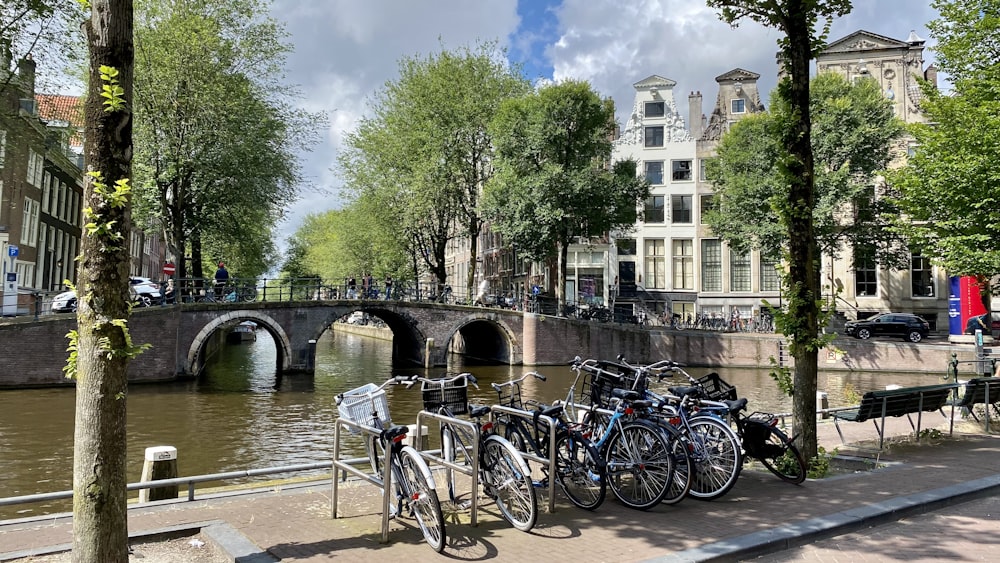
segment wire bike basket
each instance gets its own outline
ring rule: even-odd
[[[610,362],[600,362],[599,369],[592,371],[586,365],[583,369],[584,375],[581,386],[580,404],[587,405],[593,405],[606,408],[610,403],[615,389],[633,390],[642,393],[646,391],[644,381],[640,383],[638,373],[634,370],[625,368]]]
[[[355,389],[343,393],[343,400],[338,406],[339,417],[370,427],[373,413],[377,413],[378,417],[386,427],[391,425],[386,392],[374,383],[369,383]],[[356,435],[362,432],[358,429],[350,427],[350,433]]]
[[[423,380],[421,388],[424,409],[432,412],[444,407],[456,415],[467,414],[469,410],[468,403],[468,381],[464,378],[444,383],[430,383]]]
[[[708,396],[708,399],[714,401],[737,400],[737,395],[736,388],[723,380],[718,373],[712,372],[696,380],[702,386]]]

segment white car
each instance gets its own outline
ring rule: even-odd
[[[68,291],[56,295],[51,304],[51,311],[55,313],[68,312],[75,312],[77,309],[77,299],[75,291]]]
[[[148,278],[138,277],[130,277],[130,287],[129,291],[135,305],[141,307],[147,307],[160,303],[161,295],[158,284],[152,281]],[[51,311],[55,313],[66,312],[75,312],[77,309],[77,297],[75,291],[70,290],[59,294],[52,300]]]

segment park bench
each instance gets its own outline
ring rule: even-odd
[[[967,412],[978,422],[980,422],[974,411],[974,405],[983,404],[985,408],[987,431],[989,430],[990,414],[991,407],[995,416],[1000,416],[1000,377],[983,377],[969,380],[964,387],[964,392],[960,400],[956,403],[956,407],[961,407]]]
[[[863,396],[860,404],[855,407],[830,411],[842,443],[846,443],[838,421],[862,422],[872,420],[879,436],[879,450],[883,448],[886,417],[906,416],[915,432],[919,437],[922,419],[922,412],[939,411],[944,416],[943,407],[949,404],[953,393],[959,385],[952,383],[946,384],[899,388],[868,392]],[[911,414],[919,415],[915,426]]]

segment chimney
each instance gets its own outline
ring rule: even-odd
[[[35,74],[36,64],[33,60],[30,54],[21,59],[18,64],[18,77],[24,91],[25,96],[33,99],[35,94]]]
[[[938,84],[937,81],[937,75],[938,71],[935,65],[931,64],[924,72],[924,78],[936,89]]]
[[[702,96],[699,90],[696,92],[691,92],[689,96],[689,118],[688,123],[691,135],[694,140],[700,139],[703,132],[703,123]]]

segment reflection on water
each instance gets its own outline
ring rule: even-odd
[[[370,382],[381,382],[394,373],[391,367],[391,342],[329,332],[317,342],[316,374],[276,377],[275,369],[276,348],[272,339],[262,336],[256,341],[225,347],[221,357],[199,381],[131,386],[128,399],[128,480],[139,481],[145,447],[164,445],[176,446],[180,475],[194,475],[329,460],[332,452],[334,422],[337,417],[334,395]],[[0,391],[0,476],[0,498],[71,489],[74,394],[73,388]],[[724,380],[736,386],[741,396],[747,396],[753,410],[791,411],[791,399],[781,396],[766,370],[718,369]],[[843,405],[843,388],[849,384],[860,392],[882,388],[887,384],[912,385],[935,383],[941,379],[935,375],[884,376],[868,373],[822,373],[818,388],[830,392],[830,405]],[[574,373],[566,366],[541,366],[536,369],[547,377],[547,381],[525,380],[523,397],[546,401],[565,397]],[[480,390],[469,390],[473,401],[493,403],[497,396],[488,383],[517,377],[534,368],[519,366],[469,366],[480,382]],[[393,422],[410,425],[422,406],[419,386],[390,388],[389,393]],[[69,502],[0,507],[0,519],[70,510]],[[464,370],[459,358],[449,369],[396,371],[435,375]],[[694,368],[691,373],[697,378],[710,370]],[[685,383],[677,378],[662,385]]]

